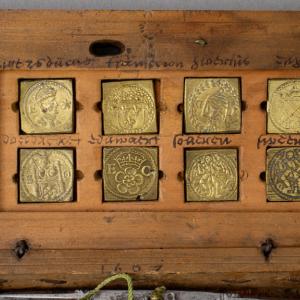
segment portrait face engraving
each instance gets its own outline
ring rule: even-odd
[[[280,80],[276,79],[272,79],[268,81],[267,120],[267,133],[300,133],[300,79],[288,79]]]
[[[74,101],[73,96],[72,83],[72,79],[54,80],[34,79],[36,80],[24,80],[20,81],[20,106],[21,130],[26,134],[62,133],[72,133],[74,128],[73,119]]]
[[[190,78],[185,80],[184,110],[185,128],[185,133],[238,133],[241,129],[241,110],[240,89],[239,78]]]
[[[286,148],[271,148],[267,150],[267,169],[266,173],[267,191],[267,197],[268,201],[300,201],[300,148],[294,147],[288,147]]]
[[[156,107],[155,102],[154,89],[152,80],[135,80],[133,81],[103,82],[102,86],[103,94],[103,116],[104,134],[132,134],[153,133],[157,133]]]
[[[74,153],[72,149],[19,149],[19,202],[23,203],[28,202],[66,202],[73,201],[74,165]]]
[[[186,192],[186,201],[215,201],[238,200],[238,184],[237,149],[192,149],[190,150],[186,150],[185,154],[186,164],[185,174]]]
[[[157,200],[158,196],[158,150],[154,147],[105,147],[103,150],[103,174],[104,196],[104,201],[132,201]]]

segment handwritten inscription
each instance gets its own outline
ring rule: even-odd
[[[258,149],[262,146],[282,145],[293,146],[300,146],[300,137],[296,137],[289,135],[282,135],[271,137],[273,136],[268,136],[260,135],[257,141],[257,149]]]
[[[0,60],[0,70],[19,69],[30,69],[28,70],[37,69],[45,69],[43,68],[51,69],[55,69],[69,67],[75,67],[88,66],[92,65],[95,59],[87,57],[85,58],[68,58],[54,57],[46,56],[41,58],[33,59],[25,59],[17,58],[5,60]]]
[[[207,145],[217,145],[222,146],[231,144],[232,140],[228,137],[226,136],[222,137],[214,136],[205,136],[201,135],[193,136],[189,136],[175,135],[173,138],[173,147],[175,148],[178,146],[192,146],[196,145],[200,146]]]
[[[75,146],[80,144],[80,138],[73,135],[67,135],[62,137],[48,136],[36,136],[32,135],[16,136],[7,135],[3,134],[5,135],[0,135],[0,144],[7,145],[18,144],[16,145],[24,146],[28,145],[29,146],[50,146],[48,147],[55,146]]]
[[[114,68],[118,69],[124,67],[144,68],[144,69],[165,68],[183,69],[185,67],[183,62],[181,61],[177,61],[173,60],[163,61],[154,59],[144,60],[142,59],[140,60],[134,57],[128,57],[116,59],[113,57],[107,61],[106,66],[109,68]]]
[[[88,138],[88,142],[89,144],[108,145],[125,145],[123,144],[138,145],[142,146],[149,145],[157,145],[159,140],[159,136],[150,136],[152,137],[143,136],[137,135],[139,136],[132,136],[128,137],[124,136],[107,136],[97,135],[91,134],[89,140]]]
[[[251,63],[249,57],[236,54],[229,56],[223,56],[219,55],[215,56],[205,56],[198,58],[193,59],[192,63],[188,64],[183,61],[177,60],[158,60],[154,58],[156,57],[151,57],[147,60],[139,59],[135,56],[129,55],[128,54],[120,58],[112,57],[105,63],[108,68],[114,68],[118,69],[124,67],[131,67],[149,69],[159,68],[170,69],[188,69],[195,70],[203,68],[209,66],[223,66],[233,68],[238,68],[247,66]]]
[[[135,263],[137,264],[125,264],[117,263],[113,265],[107,264],[102,264],[100,268],[102,274],[106,274],[126,272],[131,272],[138,273],[144,270],[146,266]],[[158,264],[154,265],[149,265],[146,267],[150,270],[149,271],[159,272],[165,266],[162,264]]]
[[[149,69],[185,69],[196,70],[207,67],[220,66],[231,68],[240,68],[249,66],[252,62],[248,56],[244,56],[240,54],[234,54],[226,56],[219,55],[213,56],[194,57],[191,63],[186,63],[185,61],[173,59],[165,60],[156,59],[155,56],[150,56],[145,59],[141,59],[128,53],[123,56],[111,57],[105,62],[106,68],[111,68],[118,69],[126,67]],[[82,58],[67,58],[44,56],[46,57],[24,59],[18,58],[14,58],[3,60],[0,59],[0,70],[17,70],[26,69],[30,70],[37,69],[56,69],[70,67],[78,67],[91,66],[96,63],[96,59],[88,57]],[[300,68],[300,57],[296,56],[285,56],[275,55],[275,63],[281,67],[288,68]]]
[[[275,59],[276,64],[277,64],[281,67],[285,67],[300,68],[300,55],[299,57],[295,56],[287,56],[289,57],[281,56],[277,55]]]
[[[230,56],[223,56],[219,55],[213,56],[204,56],[197,59],[197,58],[194,59],[192,64],[190,68],[193,70],[200,69],[198,68],[209,66],[227,66],[232,68],[236,68],[248,66],[250,64],[250,60],[249,57],[237,54],[234,54]]]

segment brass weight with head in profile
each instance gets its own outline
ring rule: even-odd
[[[184,105],[184,117],[185,133],[239,133],[241,130],[241,107],[240,84],[239,78],[185,78]]]
[[[20,81],[20,113],[21,131],[26,134],[72,133],[74,130],[74,97],[73,92],[72,79],[27,79]]]

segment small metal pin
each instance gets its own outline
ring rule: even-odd
[[[195,40],[194,43],[202,47],[206,46],[208,44],[207,41],[202,38]]]

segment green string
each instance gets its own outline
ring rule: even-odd
[[[89,300],[93,297],[105,286],[111,282],[116,280],[119,279],[123,279],[127,281],[128,289],[128,300],[133,300],[133,288],[132,281],[131,277],[127,274],[123,273],[119,274],[117,274],[107,278],[100,283],[94,290],[92,290],[82,297],[80,300]]]

